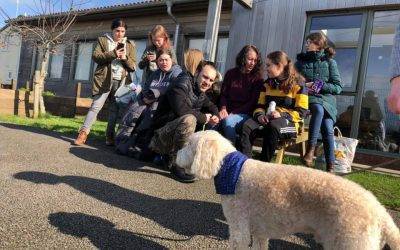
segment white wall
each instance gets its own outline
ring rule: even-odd
[[[11,84],[11,79],[17,81],[19,65],[20,58],[21,40],[19,36],[15,35],[10,35],[8,28],[0,32],[0,83],[5,84]],[[26,69],[29,70],[31,69]]]

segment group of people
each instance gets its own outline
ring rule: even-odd
[[[295,138],[305,117],[311,115],[307,152],[303,159],[306,166],[312,166],[315,149],[320,130],[324,146],[327,171],[332,171],[334,163],[333,127],[337,113],[335,97],[342,89],[338,68],[333,58],[335,51],[329,46],[327,37],[322,33],[313,33],[307,36],[305,52],[298,54],[296,62],[292,61],[284,51],[271,52],[266,56],[265,65],[258,49],[253,45],[245,45],[236,57],[236,66],[225,73],[218,99],[212,98],[213,84],[220,81],[218,72],[214,63],[204,60],[202,51],[190,49],[184,53],[183,65],[179,67],[166,30],[162,25],[156,25],[149,34],[149,44],[137,65],[144,70],[141,91],[124,111],[115,101],[114,95],[119,86],[133,82],[129,74],[136,69],[136,54],[134,44],[124,36],[128,25],[121,19],[114,19],[111,26],[112,34],[99,37],[92,59],[98,64],[94,74],[93,87],[93,101],[85,120],[74,143],[82,146],[87,138],[90,128],[107,99],[109,100],[109,117],[106,135],[106,145],[114,145],[117,153],[128,155],[140,160],[154,160],[166,167],[182,182],[194,182],[194,177],[175,164],[176,153],[188,142],[189,136],[198,130],[211,129],[217,130],[235,145],[238,150],[251,158],[253,141],[259,137],[263,138],[261,161],[271,161],[280,140]],[[115,130],[118,117],[122,117],[116,133]],[[266,72],[267,79],[263,80]]]

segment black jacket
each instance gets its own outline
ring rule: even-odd
[[[202,124],[206,123],[206,117],[205,113],[210,113],[214,115],[218,115],[218,108],[209,99],[204,92],[201,92],[194,80],[194,78],[188,71],[183,71],[169,86],[166,92],[166,98],[163,98],[160,102],[157,110],[154,116],[154,128],[156,129],[175,119],[184,115],[191,114],[195,116],[198,124]]]

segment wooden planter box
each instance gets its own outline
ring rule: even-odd
[[[33,117],[33,92],[27,91],[14,90],[4,89],[0,89],[0,114],[5,115],[16,115],[20,116]],[[92,102],[92,98],[78,98],[70,97],[48,96],[44,96],[45,107],[47,112],[53,115],[64,117],[73,117],[76,115],[86,116]],[[97,119],[103,120],[107,120],[108,114],[107,103],[100,112]]]
[[[76,102],[76,98],[68,97],[48,96],[44,96],[43,98],[45,103],[46,111],[47,112],[53,115],[64,117],[72,118],[75,116]]]
[[[7,115],[14,115],[30,117],[33,115],[33,95],[28,91],[24,91],[5,89],[0,89],[0,114]]]

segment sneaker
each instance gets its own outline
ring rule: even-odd
[[[130,157],[140,161],[141,159],[142,152],[140,148],[136,147],[129,147],[127,154]]]
[[[87,139],[88,134],[86,130],[82,129],[79,132],[78,137],[74,140],[73,144],[79,146],[80,146],[84,145]]]
[[[195,177],[192,175],[185,173],[184,169],[179,167],[175,165],[173,165],[171,169],[171,174],[179,181],[185,183],[192,183],[195,181]]]

